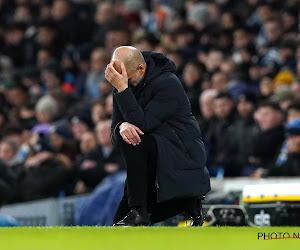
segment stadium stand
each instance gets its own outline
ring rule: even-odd
[[[112,115],[112,86],[104,79],[104,70],[114,48],[123,45],[132,45],[141,50],[154,50],[165,54],[174,61],[177,67],[176,75],[180,78],[190,101],[192,110],[200,125],[208,158],[207,165],[211,176],[218,180],[242,177],[253,180],[275,177],[300,177],[300,25],[299,0],[225,0],[221,1],[191,0],[47,0],[1,0],[0,8],[0,205],[43,199],[87,194],[92,192],[106,177],[125,169],[120,154],[107,139],[110,132],[104,124],[109,123]]]

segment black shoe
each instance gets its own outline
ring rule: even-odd
[[[186,211],[189,216],[191,217],[191,221],[190,226],[202,226],[203,224],[204,219],[202,206],[201,201],[202,200],[197,200],[194,207]]]
[[[146,226],[150,225],[150,221],[149,217],[142,217],[139,213],[138,211],[132,209],[122,220],[112,225],[115,226]]]

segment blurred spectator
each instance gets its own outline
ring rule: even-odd
[[[85,94],[87,98],[98,99],[100,94],[99,87],[99,83],[103,81],[104,81],[105,77],[104,76],[106,65],[109,63],[110,59],[110,54],[109,54],[102,48],[98,48],[94,50],[93,51],[91,55],[91,70],[88,72],[85,85],[86,86],[86,90]]]
[[[18,148],[18,147],[14,142],[7,139],[6,140],[2,140],[0,144],[0,159],[1,159],[9,166],[11,166],[19,163],[19,160],[17,156]]]
[[[201,93],[201,85],[202,77],[204,70],[204,65],[196,61],[192,61],[187,63],[183,71],[183,82],[185,89],[187,95],[190,101],[192,109],[192,111],[197,119],[200,113],[198,101],[200,93]]]
[[[75,187],[75,192],[77,193],[86,192],[91,190],[105,177],[109,174],[115,173],[121,169],[124,169],[124,164],[123,159],[119,151],[115,149],[111,143],[110,132],[111,120],[107,120],[98,122],[96,129],[97,146],[92,149],[88,152],[84,154],[83,159],[79,163],[78,167],[78,171],[79,177],[81,182],[78,182]]]
[[[286,159],[283,163],[279,164],[275,167],[271,168],[269,172],[266,174],[273,176],[299,176],[300,174],[300,120],[298,119],[294,119],[286,125],[285,129],[287,145],[287,154]]]
[[[1,205],[4,204],[14,201],[16,195],[17,185],[16,179],[11,171],[1,159],[0,160],[0,203]]]
[[[250,163],[254,165],[259,168],[254,172],[253,177],[260,177],[262,173],[262,169],[267,169],[274,165],[277,155],[278,155],[284,139],[284,129],[282,123],[283,119],[283,115],[279,105],[276,103],[270,102],[266,102],[268,103],[261,104],[259,108],[255,111],[255,119],[258,123],[260,129],[253,139],[253,146],[252,153],[249,159]]]
[[[50,123],[54,121],[58,111],[57,108],[57,104],[55,100],[52,96],[48,95],[45,96],[41,98],[40,98],[36,105],[35,109],[36,113],[37,120],[41,123]]]
[[[231,136],[230,132],[230,128],[236,119],[236,114],[234,104],[232,97],[229,93],[225,92],[221,92],[215,97],[214,102],[214,111],[216,118],[216,122],[215,122],[208,138],[211,145],[211,151],[208,158],[209,166],[212,166],[214,168],[210,168],[211,174],[215,176],[219,174],[223,176],[224,172],[222,173],[225,169],[225,175],[230,172],[230,166],[229,164],[230,160],[227,156],[225,150],[228,145],[229,140]]]
[[[253,139],[257,132],[257,127],[253,118],[253,114],[256,107],[256,98],[254,94],[246,92],[239,96],[237,107],[238,114],[239,118],[235,121],[230,129],[228,141],[228,145],[225,149],[225,152],[228,158],[232,161],[229,163],[230,167],[227,175],[232,176],[246,176],[250,175],[255,168],[250,164],[249,159],[252,152],[254,145]]]
[[[72,134],[68,125],[63,122],[57,122],[57,123],[53,125],[51,129],[50,140],[50,144],[54,151],[54,152],[62,154],[66,156],[71,160],[74,160],[78,151],[78,149],[73,140],[73,138]]]
[[[104,101],[98,101],[94,102],[91,108],[91,117],[94,125],[95,125],[102,120],[104,120],[106,116],[106,112],[105,103]]]

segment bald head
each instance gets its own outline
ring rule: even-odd
[[[144,58],[142,54],[139,50],[134,47],[130,46],[123,46],[116,48],[115,51],[114,50],[111,61],[115,62],[114,66],[117,71],[121,73],[120,63],[124,63],[127,73],[131,73],[137,70],[138,70],[139,65],[141,65],[145,66],[146,64]]]

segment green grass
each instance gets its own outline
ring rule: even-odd
[[[258,232],[279,232],[300,233],[300,227],[271,227],[267,228],[231,227],[204,227],[200,228],[184,227],[155,227],[123,228],[101,227],[32,227],[25,228],[0,228],[0,249],[6,250],[11,249],[32,249],[80,249],[84,250],[89,249],[128,249],[132,250],[139,249],[162,249],[166,250],[177,249],[222,249],[283,249],[300,249],[300,239],[258,240]]]

